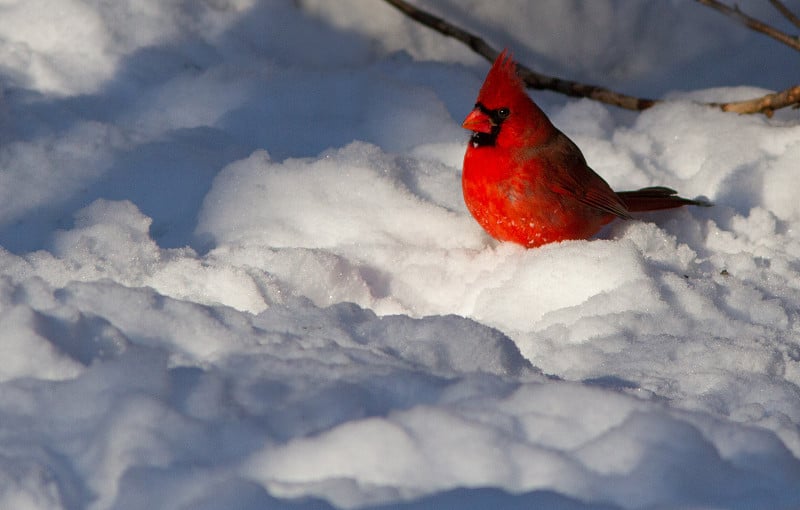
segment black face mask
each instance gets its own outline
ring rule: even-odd
[[[509,117],[510,111],[507,107],[503,107],[495,109],[489,109],[479,102],[474,106],[488,116],[491,121],[492,127],[490,133],[479,132],[475,132],[471,135],[470,142],[474,148],[481,147],[496,145],[496,139],[500,131],[503,121]]]

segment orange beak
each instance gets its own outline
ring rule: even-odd
[[[462,123],[463,128],[471,131],[485,133],[490,133],[493,127],[493,123],[487,114],[483,112],[480,109],[476,108],[470,112],[470,113]]]

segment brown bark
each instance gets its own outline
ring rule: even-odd
[[[583,97],[630,110],[641,111],[661,102],[660,100],[630,96],[600,86],[581,83],[539,73],[522,64],[518,64],[519,74],[529,88],[554,91],[573,97]],[[454,25],[450,22],[412,5],[404,0],[384,0],[410,18],[444,35],[460,41],[491,62],[501,53],[491,46],[482,38]],[[800,85],[796,85],[783,91],[748,100],[724,103],[702,103],[723,110],[742,114],[761,113],[771,117],[775,110],[791,106],[796,107],[800,106]],[[697,0],[697,1],[735,17],[752,28],[766,33],[800,50],[800,41],[761,23],[745,15],[737,8],[731,8],[714,0]],[[779,0],[771,0],[775,6],[782,5]],[[771,30],[764,32],[764,26]],[[783,40],[776,36],[782,34]]]

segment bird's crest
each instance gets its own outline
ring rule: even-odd
[[[503,50],[497,57],[492,66],[478,95],[478,101],[488,108],[491,109],[509,105],[504,103],[518,99],[520,95],[525,96],[524,87],[524,83],[517,74],[517,65],[512,56],[507,50]]]

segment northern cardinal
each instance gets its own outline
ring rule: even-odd
[[[502,241],[511,241],[530,248],[564,240],[590,238],[614,218],[631,219],[631,213],[673,208],[685,205],[711,205],[705,202],[683,198],[667,187],[649,187],[634,191],[616,192],[588,166],[582,153],[575,143],[555,127],[544,113],[526,94],[522,80],[518,77],[514,60],[505,51],[497,57],[481,88],[474,108],[461,126],[473,132],[464,158],[462,184],[465,203],[475,219],[493,237]]]

